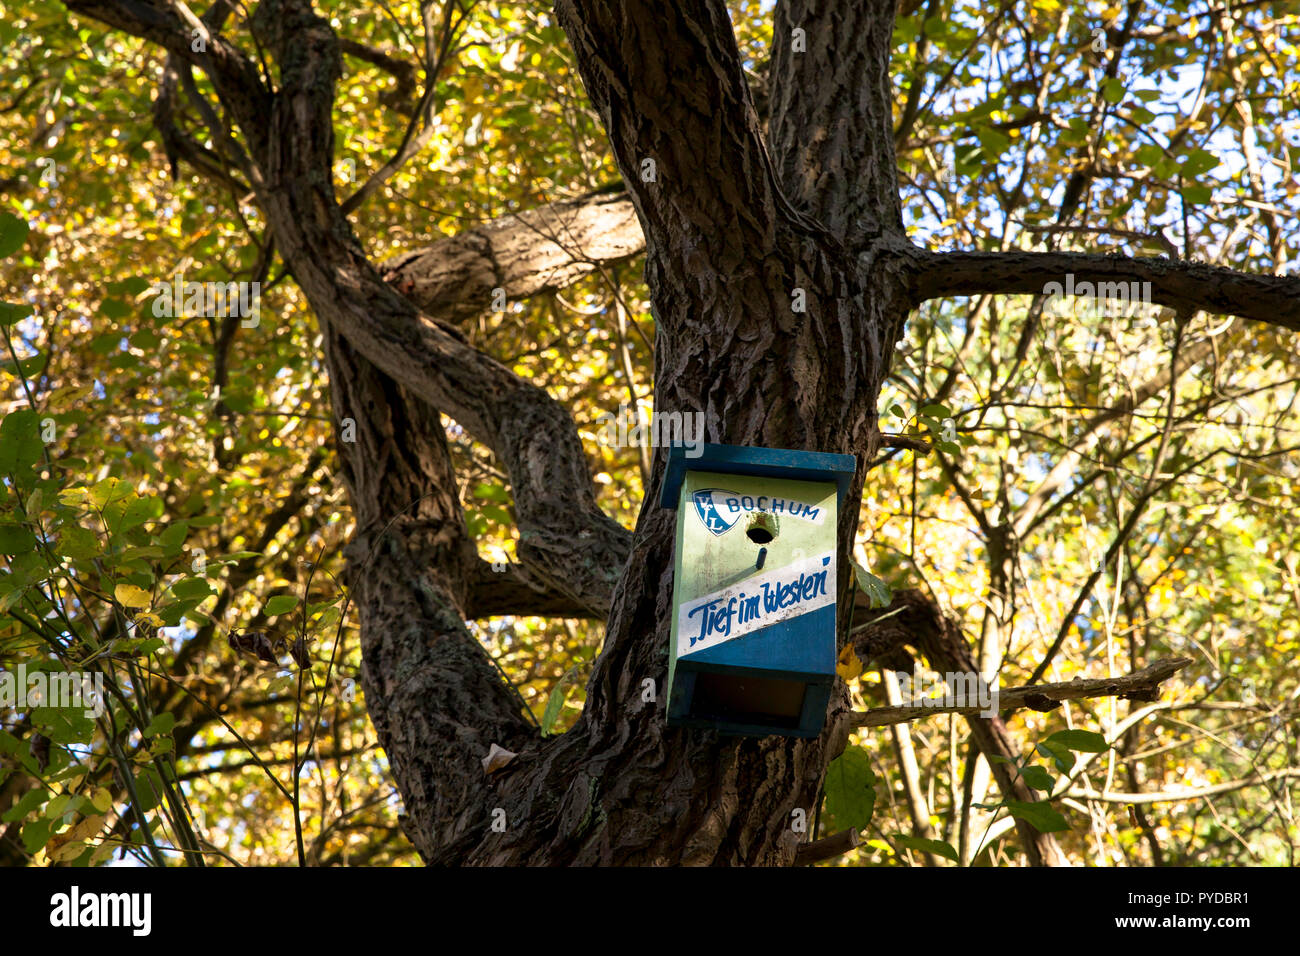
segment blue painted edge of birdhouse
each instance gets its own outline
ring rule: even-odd
[[[681,486],[687,470],[804,481],[835,482],[837,486],[837,505],[842,505],[856,468],[855,456],[812,451],[717,444],[705,444],[697,457],[688,457],[684,446],[670,447],[668,467],[660,499],[662,507],[675,510],[678,506]]]

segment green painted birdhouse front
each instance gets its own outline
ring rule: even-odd
[[[851,455],[707,444],[697,458],[687,458],[685,448],[673,447],[660,504],[677,511],[667,717],[669,725],[710,728],[733,734],[814,737],[821,731],[835,674],[837,513],[857,464]]]

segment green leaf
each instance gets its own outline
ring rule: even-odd
[[[10,213],[0,211],[0,257],[7,257],[18,251],[25,242],[30,229],[26,221]]]
[[[1022,778],[1027,786],[1034,790],[1046,792],[1050,792],[1054,784],[1054,778],[1042,767],[1034,765],[1023,769]]]
[[[49,801],[45,809],[44,814],[48,819],[54,820],[64,815],[74,798],[71,794],[64,793],[57,795]]]
[[[1112,104],[1119,103],[1124,97],[1125,91],[1123,82],[1116,78],[1108,78],[1104,83],[1102,89],[1102,95],[1105,102]]]
[[[286,613],[296,608],[300,600],[294,595],[276,595],[268,600],[264,606],[263,612],[266,616],[271,617]]]
[[[979,140],[982,152],[988,161],[994,161],[1003,155],[1011,147],[1012,139],[1002,132],[989,127],[984,127],[976,129],[976,134]]]
[[[1207,151],[1198,149],[1189,154],[1180,167],[1180,171],[1185,178],[1193,179],[1219,166],[1219,159]]]
[[[0,553],[15,555],[28,552],[35,546],[36,540],[31,531],[23,524],[0,524]]]
[[[16,475],[29,469],[41,459],[43,450],[37,413],[29,409],[20,409],[5,416],[0,426],[0,475]]]
[[[920,415],[927,416],[941,421],[942,419],[953,417],[951,412],[944,404],[929,404],[922,407],[919,411]]]
[[[482,514],[496,523],[502,525],[510,525],[512,521],[509,511],[503,507],[495,505],[487,505],[480,509]]]
[[[475,497],[482,498],[504,504],[508,503],[510,499],[509,493],[504,486],[496,484],[480,483],[475,486],[473,493]]]
[[[93,531],[76,525],[67,525],[60,529],[57,543],[54,549],[56,553],[75,560],[89,560],[101,554],[102,550],[97,537]]]
[[[115,644],[114,649],[116,653],[124,653],[134,657],[147,656],[165,646],[166,642],[160,638],[131,638],[121,640]]]
[[[1136,160],[1144,165],[1153,166],[1160,162],[1165,156],[1164,152],[1160,147],[1153,144],[1145,144],[1137,149],[1133,155]]]
[[[1185,201],[1194,205],[1204,205],[1210,203],[1213,197],[1213,192],[1211,187],[1200,185],[1190,185],[1184,187],[1180,192]]]
[[[873,815],[876,798],[875,784],[876,776],[871,766],[870,756],[862,748],[848,747],[827,768],[824,789],[825,796],[824,813],[832,823],[832,828],[836,831],[847,828],[861,830],[868,825]]]
[[[85,717],[85,710],[91,708],[65,708],[39,707],[32,710],[32,722],[47,738],[56,743],[66,745],[87,743],[93,738],[96,726],[93,718]]]
[[[127,317],[131,311],[129,307],[119,300],[113,299],[107,299],[101,302],[100,311],[110,319],[117,320]]]
[[[896,844],[903,847],[921,852],[925,852],[946,858],[954,862],[958,862],[957,851],[947,842],[900,834],[896,834],[891,837]]]
[[[550,692],[541,722],[541,732],[543,736],[550,736],[570,689],[577,678],[578,668],[574,665],[563,675]]]
[[[178,599],[183,601],[207,598],[215,593],[206,580],[199,577],[188,577],[172,584],[170,588],[171,593]]]
[[[42,372],[46,364],[48,357],[46,353],[39,352],[34,355],[21,359],[16,362],[11,358],[7,358],[0,362],[0,368],[16,378],[31,380]]]
[[[161,801],[164,791],[161,778],[155,769],[145,767],[135,778],[135,786],[139,801],[137,809],[144,813],[155,808]]]
[[[1067,773],[1072,770],[1076,761],[1076,757],[1069,749],[1059,745],[1054,747],[1046,742],[1039,742],[1035,748],[1042,756],[1050,758],[1054,761],[1056,768],[1063,773]]]
[[[116,477],[109,477],[95,484],[90,491],[90,499],[97,506],[101,508],[110,503],[123,500],[134,494],[131,484]]]
[[[160,497],[151,496],[147,497],[132,497],[125,507],[121,518],[115,527],[119,533],[127,531],[148,521],[160,518],[163,513],[163,502]]]
[[[156,535],[156,539],[167,553],[172,553],[180,550],[183,546],[188,534],[189,529],[188,522],[180,521],[171,524],[164,530]]]
[[[1006,806],[1013,816],[1027,821],[1041,833],[1057,832],[1070,829],[1068,824],[1063,816],[1053,807],[1045,801],[1030,802],[1007,800]]]
[[[269,695],[273,697],[290,693],[294,688],[296,677],[292,674],[283,674],[269,682],[266,686],[266,690]]]
[[[144,736],[147,738],[169,733],[175,725],[175,716],[169,712],[161,712],[156,714],[144,731]]]
[[[152,286],[150,281],[141,276],[131,276],[119,282],[111,284],[109,291],[115,294],[124,293],[134,298]]]
[[[31,306],[22,304],[0,302],[0,327],[9,327],[33,314],[35,309]]]
[[[23,827],[21,837],[24,848],[29,854],[33,854],[45,846],[50,837],[54,821],[46,820],[36,820]]]
[[[19,801],[0,816],[0,821],[10,823],[30,815],[49,797],[50,793],[39,786],[26,792]]]
[[[892,593],[886,582],[872,574],[853,560],[853,565],[858,585],[869,597],[872,608],[880,608],[888,606],[892,600]]]
[[[1092,732],[1080,730],[1064,730],[1051,734],[1046,741],[1049,745],[1055,744],[1073,751],[1093,753],[1102,753],[1110,748],[1105,739],[1102,735]]]

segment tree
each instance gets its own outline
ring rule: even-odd
[[[251,11],[219,0],[200,16],[181,3],[66,0],[69,11],[166,52],[152,115],[174,170],[192,169],[255,206],[263,226],[253,275],[280,261],[318,321],[338,457],[354,521],[345,580],[359,621],[364,699],[404,805],[403,829],[423,860],[435,864],[792,864],[804,837],[791,818],[816,812],[829,767],[859,724],[848,682],[838,683],[824,732],[818,740],[742,739],[665,728],[662,713],[675,516],[657,506],[667,451],[654,449],[634,532],[601,509],[577,426],[565,404],[469,339],[462,326],[507,303],[604,275],[642,253],[654,322],[654,403],[657,411],[703,412],[708,441],[851,454],[860,463],[839,523],[841,644],[875,667],[909,643],[937,670],[997,670],[1011,637],[1021,540],[1083,479],[1076,471],[1104,427],[1165,390],[1211,347],[1183,341],[1199,311],[1300,331],[1300,280],[1197,263],[1189,246],[1160,257],[1001,247],[932,251],[913,242],[904,224],[899,152],[948,80],[916,69],[900,104],[893,86],[896,35],[905,29],[919,61],[930,42],[974,50],[974,29],[945,36],[940,4],[781,0],[772,17],[770,60],[747,71],[727,6],[719,0],[559,0],[554,8],[626,189],[607,188],[501,217],[378,265],[355,235],[357,213],[437,135],[438,85],[472,5],[424,3],[420,65],[352,38],[308,0],[264,0]],[[1171,371],[1123,408],[1107,407],[1083,425],[1026,504],[972,512],[988,546],[990,581],[978,662],[961,630],[924,591],[900,589],[887,609],[856,598],[849,571],[864,491],[890,447],[934,452],[951,487],[967,502],[943,386],[919,398],[914,435],[884,435],[878,410],[912,314],[951,297],[1033,295],[1006,382],[1050,319],[1053,282],[1064,292],[1144,287],[1172,333]],[[576,725],[545,737],[466,622],[501,614],[588,618],[606,625]],[[338,90],[348,62],[367,64],[393,76],[388,102],[410,111],[401,146],[357,188],[341,199],[335,180]],[[503,573],[481,557],[467,525],[445,416],[494,455],[509,485],[518,557]],[[997,164],[998,148],[1051,127],[1041,95],[1035,108],[965,116],[974,132],[953,148],[957,172]],[[1036,794],[1015,765],[1020,749],[1001,718],[968,717],[1003,799],[1034,804]],[[1107,161],[1096,137],[1082,144],[1047,235],[1108,235],[1073,220]],[[1108,113],[1123,47],[1142,33],[1141,3],[1121,10],[1089,72],[1099,116]],[[1065,863],[1068,858],[1041,818],[1019,813],[1014,822],[1029,863]],[[1170,455],[1167,429],[1141,494],[1159,495]],[[1172,174],[1185,187],[1203,171],[1195,151]],[[483,761],[495,745],[516,756],[489,774]],[[1170,675],[1164,671],[1119,689],[1141,695]],[[1120,536],[1099,565],[1119,568],[1126,539]],[[1009,3],[983,29],[1015,20]],[[1026,684],[1042,680],[1059,639]],[[930,822],[914,813],[915,836],[925,837]]]

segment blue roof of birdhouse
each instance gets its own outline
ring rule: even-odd
[[[670,450],[667,472],[661,495],[661,507],[677,509],[682,482],[687,471],[706,472],[816,482],[834,482],[837,486],[837,505],[842,503],[856,469],[855,456],[811,451],[717,444],[704,444],[698,457],[687,457],[685,446],[673,446]]]

